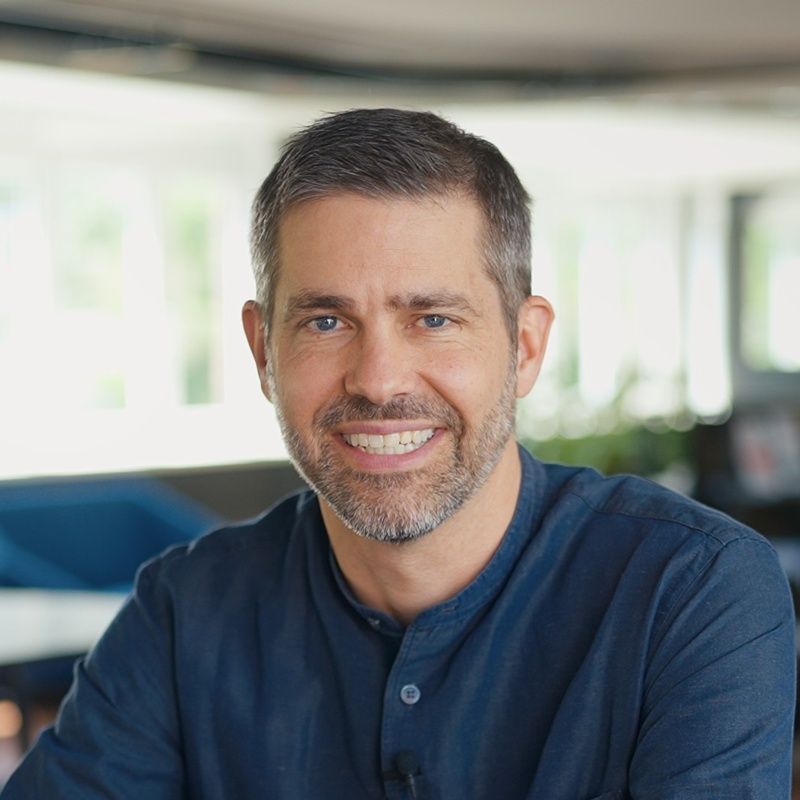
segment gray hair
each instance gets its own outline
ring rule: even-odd
[[[531,290],[531,257],[529,197],[510,164],[493,144],[464,131],[433,113],[384,108],[351,110],[326,116],[289,138],[276,165],[259,188],[252,206],[251,250],[258,302],[262,308],[267,335],[273,318],[275,289],[279,266],[278,227],[285,211],[303,201],[347,191],[378,198],[419,198],[430,195],[461,194],[475,198],[487,222],[482,236],[487,274],[497,286],[509,334],[515,342],[518,310]]]

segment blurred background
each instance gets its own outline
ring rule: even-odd
[[[795,0],[724,0],[523,2],[519,0],[370,3],[359,0],[162,0],[0,0],[0,783],[62,698],[74,658],[89,647],[124,597],[139,563],[174,542],[192,538],[222,521],[249,517],[301,483],[286,460],[274,415],[261,395],[238,320],[242,301],[254,294],[247,249],[248,205],[288,133],[324,113],[355,106],[392,105],[436,111],[501,147],[534,197],[534,290],[554,302],[557,319],[546,368],[519,412],[519,436],[539,457],[646,475],[724,510],[774,540],[793,585],[800,584],[800,9]]]

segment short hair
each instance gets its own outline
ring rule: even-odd
[[[530,199],[511,165],[494,145],[465,131],[433,113],[388,108],[348,110],[323,117],[290,137],[283,147],[278,161],[259,189],[252,206],[251,251],[258,301],[262,309],[267,338],[273,317],[275,288],[279,274],[279,223],[288,209],[304,201],[348,191],[375,198],[420,198],[433,195],[462,194],[476,199],[486,221],[482,236],[486,271],[498,289],[505,321],[513,342],[516,338],[517,317],[520,306],[531,291]]]

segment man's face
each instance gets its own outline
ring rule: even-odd
[[[479,207],[469,198],[436,196],[418,200],[376,199],[345,193],[300,204],[287,213],[280,226],[280,265],[267,359],[268,386],[292,460],[306,479],[351,531],[381,541],[407,541],[433,530],[460,508],[485,482],[512,439],[516,391],[516,341],[513,347],[503,320],[498,291],[485,272],[480,244],[483,221]]]

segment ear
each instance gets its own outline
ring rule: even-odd
[[[242,311],[242,321],[246,337],[258,371],[262,391],[269,401],[271,396],[267,374],[267,357],[263,316],[262,310],[259,304],[253,300],[248,300],[244,305]]]
[[[554,317],[554,312],[549,302],[542,296],[530,296],[524,302],[519,312],[518,319],[517,380],[516,394],[517,398],[525,397],[532,389],[537,379],[545,353],[550,330]]]

